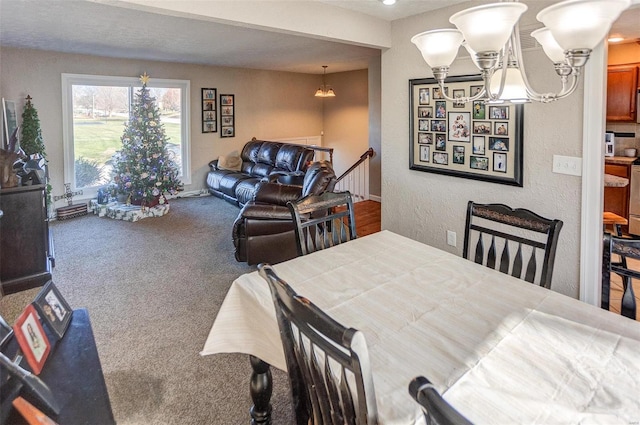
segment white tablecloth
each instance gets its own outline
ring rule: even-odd
[[[412,424],[421,419],[420,409],[408,394],[407,387],[413,376],[424,375],[431,380],[451,404],[476,424],[539,423],[639,423],[640,413],[640,323],[628,319],[489,269],[451,254],[387,231],[383,231],[336,247],[276,265],[275,271],[298,292],[308,298],[344,325],[363,331],[368,345],[381,424]],[[240,277],[232,284],[205,344],[202,355],[235,352],[252,354],[280,369],[286,368],[272,300],[266,282],[255,272]]]

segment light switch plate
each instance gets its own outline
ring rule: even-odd
[[[556,155],[553,155],[553,172],[556,173],[579,176],[583,175],[582,174],[582,158]]]

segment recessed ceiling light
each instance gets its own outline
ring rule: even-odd
[[[382,3],[385,5],[392,5],[396,3],[396,0],[382,0]]]
[[[623,41],[624,41],[624,37],[618,36],[613,36],[609,38],[608,39],[607,41],[611,43],[617,43]]]

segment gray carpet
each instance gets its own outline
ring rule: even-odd
[[[133,223],[89,216],[51,223],[55,247],[56,266],[53,271],[53,281],[72,308],[86,307],[90,315],[115,417],[118,424],[245,424],[249,422],[249,381],[251,370],[247,355],[233,354],[200,357],[200,352],[220,306],[232,281],[241,274],[255,270],[234,260],[231,227],[239,209],[213,196],[172,200],[170,213],[160,218],[149,218]],[[273,423],[292,423],[286,374],[274,369]],[[34,289],[3,297],[0,301],[0,313],[11,324],[25,305],[39,292]]]

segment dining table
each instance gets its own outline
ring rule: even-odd
[[[306,297],[343,325],[362,331],[367,342],[376,398],[379,424],[424,424],[421,407],[408,394],[408,384],[416,376],[426,376],[454,408],[475,424],[640,423],[640,323],[553,291],[521,280],[404,236],[385,230],[330,248],[274,265],[275,272],[299,294]],[[270,365],[286,371],[286,364],[272,298],[267,282],[255,271],[238,277],[232,284],[215,319],[201,354],[249,353],[253,368],[252,377],[253,423],[270,423]]]

